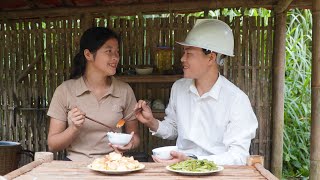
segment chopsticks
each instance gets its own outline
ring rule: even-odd
[[[111,129],[112,130],[114,129],[109,126],[103,123],[92,118],[85,115],[85,119],[86,118],[94,122],[104,126]]]
[[[127,121],[130,121],[126,119],[129,117],[131,117],[132,114],[136,112],[142,111],[142,107],[137,109],[136,109],[131,112],[123,118],[121,118]],[[149,105],[149,101],[146,101],[146,105],[148,106]]]
[[[85,117],[85,118],[90,120],[96,123],[111,129],[113,132],[114,130],[115,129],[99,121],[87,116],[86,114]],[[68,108],[67,111],[68,111],[72,110]]]

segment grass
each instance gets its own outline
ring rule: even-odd
[[[287,23],[286,52],[286,62],[285,85],[285,110],[284,143],[283,166],[283,178],[294,178],[307,179],[309,175],[309,162],[310,155],[309,151],[310,147],[310,129],[311,107],[311,61],[312,29],[312,16],[310,10],[301,10],[295,9],[288,12]]]

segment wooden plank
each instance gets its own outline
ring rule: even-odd
[[[68,16],[81,13],[111,13],[114,15],[124,16],[133,15],[139,12],[153,14],[151,13],[170,12],[168,11],[177,12],[192,12],[201,11],[204,9],[232,8],[238,8],[242,7],[253,8],[257,8],[261,7],[263,8],[272,9],[276,4],[274,0],[240,0],[236,1],[230,0],[219,0],[213,1],[209,0],[197,1],[193,1],[189,0],[191,1],[167,2],[150,3],[146,2],[142,3],[140,2],[136,3],[113,5],[104,6],[88,7],[67,8],[63,7],[62,8],[58,8],[31,10],[26,10],[6,11],[0,12],[0,17],[4,17],[10,19],[22,18],[47,17],[53,17]],[[305,1],[300,0],[296,0],[291,4],[290,8],[294,8],[298,7],[309,8],[313,6],[311,0]]]
[[[179,79],[182,78],[182,75],[136,75],[134,76],[114,76],[118,79],[128,83],[163,83],[174,82]]]
[[[30,171],[26,172],[16,179],[28,179],[32,178],[43,179],[59,178],[64,179],[64,178],[71,179],[102,179],[108,177],[108,179],[123,179],[123,176],[112,175],[108,175],[100,173],[97,173],[88,169],[87,166],[90,162],[52,161],[51,162],[38,165]],[[265,173],[265,169],[261,166],[256,166],[224,166],[224,170],[218,173],[212,174],[215,176],[201,176],[202,179],[262,179],[267,179],[262,174],[271,175],[267,177],[272,177],[272,175]],[[142,163],[146,166],[143,170],[131,173],[124,178],[128,179],[187,179],[199,178],[200,177],[188,176],[183,176],[179,174],[170,172],[165,169],[166,164],[156,163]]]

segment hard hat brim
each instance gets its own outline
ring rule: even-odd
[[[176,43],[181,45],[184,46],[189,46],[196,47],[204,49],[205,49],[207,48],[203,48],[203,47],[192,44],[190,44],[186,42],[182,42],[176,41]],[[222,54],[224,54],[231,57],[234,57],[234,54],[224,53]],[[209,48],[208,50],[210,50]]]

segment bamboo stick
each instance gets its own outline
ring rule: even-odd
[[[35,157],[35,161],[32,162],[24,166],[9,173],[4,176],[5,179],[10,180],[15,178],[25,173],[30,171],[36,167],[42,164],[47,162],[51,162],[53,159],[53,154],[50,152],[36,152]]]
[[[312,71],[311,94],[311,137],[310,158],[310,179],[315,180],[320,179],[320,141],[319,143],[320,135],[320,49],[320,0],[313,0],[313,5],[312,14],[313,24],[312,35],[313,33],[312,42]]]
[[[280,179],[282,174],[283,138],[284,116],[284,92],[285,70],[285,49],[286,27],[286,12],[280,14],[276,14],[275,21],[275,31],[274,42],[278,42],[274,44],[273,67],[273,72],[272,79],[273,77],[272,96],[272,105],[273,133],[272,160],[271,169],[272,173]]]
[[[278,178],[274,176],[271,172],[267,170],[259,163],[255,163],[254,166],[266,179],[271,180],[278,180]]]
[[[273,43],[274,25],[273,27],[274,22],[274,15],[272,15],[273,18],[268,18],[268,24],[266,33],[267,33],[266,47],[267,47],[265,63],[266,61],[266,67],[265,78],[269,80],[266,82],[272,82],[271,78],[272,66],[272,60],[273,48],[267,48],[269,47],[273,47]],[[266,83],[263,87],[264,93],[262,97],[266,97],[265,98],[264,104],[268,105],[264,114],[268,117],[266,117],[267,121],[266,122],[267,137],[271,142],[271,137],[273,132],[271,128],[272,126],[272,119],[271,115],[272,113],[270,99],[272,95],[272,91],[268,84]],[[266,150],[266,154],[271,155],[271,143],[268,143]],[[266,159],[267,164],[271,162],[271,157],[267,155]],[[271,165],[266,164],[266,167],[270,167]]]

